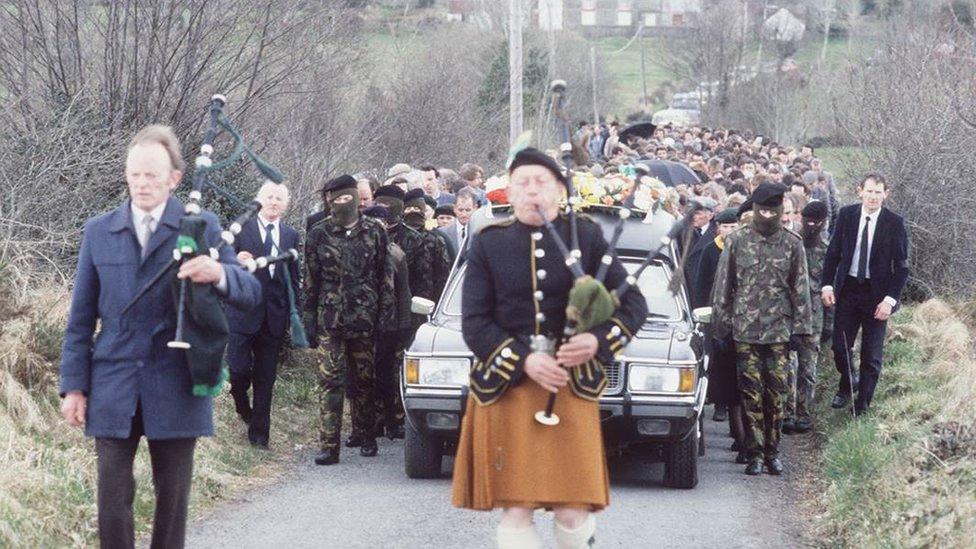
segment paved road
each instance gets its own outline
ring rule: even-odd
[[[379,457],[363,458],[356,453],[344,453],[338,466],[316,467],[309,454],[276,484],[216,510],[213,514],[190,525],[187,543],[189,548],[342,547],[420,548],[433,546],[448,548],[492,548],[497,514],[458,510],[450,506],[450,480],[408,480],[403,473],[402,441],[381,440]],[[643,464],[633,458],[611,461],[611,506],[598,516],[597,547],[750,547],[799,547],[801,531],[790,510],[794,499],[789,475],[779,478],[769,476],[747,477],[728,451],[727,425],[706,421],[706,455],[700,463],[700,483],[695,490],[672,490],[661,485],[663,472],[661,464]],[[537,516],[537,527],[547,540],[551,540],[551,514]],[[786,453],[790,454],[789,439],[785,439]]]

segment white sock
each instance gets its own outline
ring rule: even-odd
[[[533,524],[526,527],[520,528],[504,527],[499,525],[497,529],[497,545],[499,549],[541,549],[542,541]]]
[[[560,524],[558,520],[554,520],[554,525],[553,530],[557,548],[560,549],[587,549],[591,547],[590,542],[595,533],[596,527],[596,523],[594,515],[591,512],[580,526],[574,529],[570,529]]]

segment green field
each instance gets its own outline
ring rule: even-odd
[[[617,87],[616,115],[622,116],[640,108],[642,92],[641,65],[641,40],[635,40],[628,45],[630,37],[610,37],[596,40],[597,50],[608,71],[613,77]],[[643,38],[645,61],[645,72],[648,96],[653,96],[655,91],[663,84],[674,79],[673,75],[658,62],[662,53],[661,38]],[[662,101],[650,106],[650,112],[666,107]]]

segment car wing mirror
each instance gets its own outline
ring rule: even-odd
[[[708,324],[711,322],[712,312],[712,307],[701,307],[695,308],[692,312],[692,318],[694,322],[704,324]]]
[[[436,305],[434,301],[417,296],[411,298],[411,313],[427,316],[430,316],[434,312]]]

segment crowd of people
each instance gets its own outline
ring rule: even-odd
[[[569,270],[538,268],[551,237],[541,232],[543,211],[558,223],[558,202],[572,185],[550,151],[527,150],[514,155],[515,161],[491,176],[474,163],[458,167],[394,165],[382,173],[340,175],[321,188],[322,209],[306,218],[304,235],[284,221],[291,205],[287,185],[268,182],[257,193],[262,210],[244,226],[234,245],[237,258],[200,256],[181,265],[179,277],[214,286],[228,303],[230,392],[251,444],[268,449],[278,357],[290,329],[303,331],[316,358],[320,386],[318,465],[339,463],[344,399],[351,400],[351,432],[344,445],[369,458],[378,454],[377,437],[403,438],[404,414],[399,388],[403,354],[426,317],[410,311],[413,297],[438,301],[457,256],[468,253],[482,264],[483,285],[464,285],[464,338],[480,363],[509,379],[531,378],[544,396],[573,381],[563,371],[611,358],[640,326],[638,289],[629,301],[634,317],[616,317],[575,338],[560,350],[521,346],[513,331],[534,329],[538,341],[562,331]],[[783,472],[778,450],[779,434],[810,431],[817,359],[822,342],[830,340],[841,381],[832,406],[867,413],[880,372],[885,323],[898,303],[907,278],[907,236],[902,219],[882,206],[889,187],[883,176],[869,173],[858,185],[859,203],[842,208],[836,183],[810,146],[790,147],[744,132],[723,129],[663,127],[636,136],[620,132],[616,124],[593,126],[581,122],[573,140],[574,171],[583,178],[622,178],[630,187],[604,205],[621,206],[642,188],[653,189],[654,205],[683,224],[678,238],[675,276],[683,277],[685,296],[693,308],[713,307],[709,335],[709,400],[715,404],[714,420],[729,422],[736,458],[750,475]],[[195,438],[212,434],[211,399],[191,396],[184,364],[159,344],[172,332],[175,314],[169,293],[160,291],[126,317],[122,304],[169,257],[166,242],[175,241],[183,206],[172,194],[184,170],[177,139],[167,127],[151,126],[136,136],[129,148],[126,171],[131,200],[86,225],[61,369],[62,410],[67,421],[96,438],[99,462],[99,535],[106,546],[132,546],[131,473],[133,452],[143,433],[150,441],[158,499],[154,546],[181,546]],[[502,416],[466,414],[455,475],[455,504],[476,509],[506,508],[498,542],[509,547],[531,538],[531,509],[539,505],[558,508],[556,538],[575,548],[592,538],[592,512],[607,505],[606,474],[582,472],[567,484],[587,488],[581,500],[562,500],[550,490],[513,496],[478,491],[491,464],[477,450],[485,441],[471,434]],[[474,248],[476,212],[509,203],[514,213],[492,233],[503,249]],[[504,287],[489,262],[531,265],[532,285]],[[690,168],[694,180],[673,184],[656,179],[647,161],[674,162]],[[301,271],[296,262],[272,264],[250,276],[240,266],[291,248],[302,251]],[[597,232],[582,260],[595,270],[602,241]],[[851,347],[863,330],[859,376],[851,367]],[[504,409],[489,398],[467,410]],[[498,296],[505,294],[519,304],[509,309]],[[96,319],[101,321],[101,334],[92,345]],[[186,402],[170,406],[177,392]],[[626,277],[617,264],[611,274]]]

